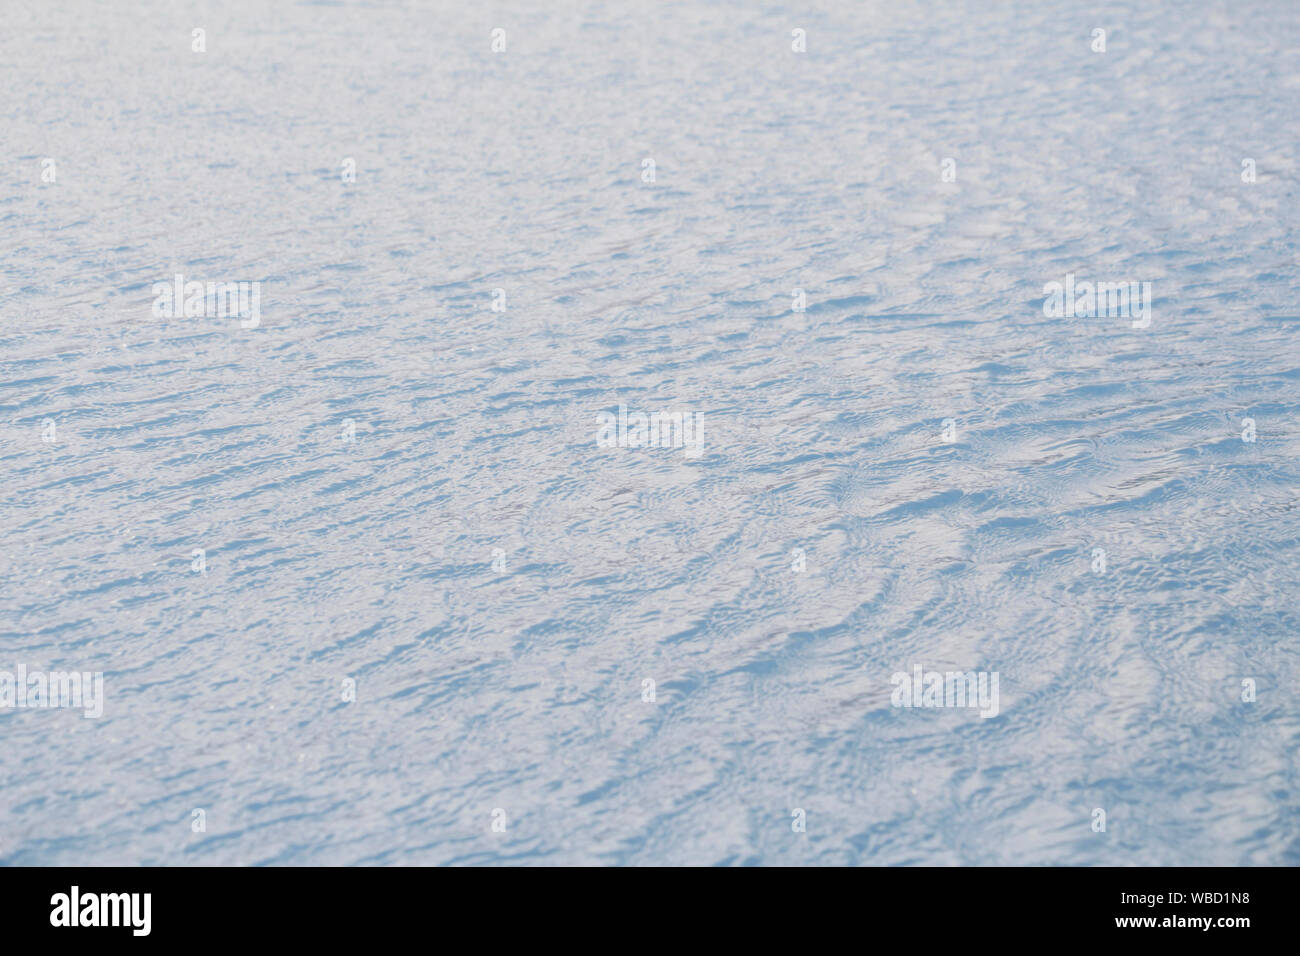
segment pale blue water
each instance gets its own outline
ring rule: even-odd
[[[6,4],[0,42],[0,236],[0,669],[103,671],[106,713],[0,708],[0,862],[11,864],[716,864],[1293,864],[1300,862],[1298,609],[1300,8],[1294,2],[653,4],[240,3],[195,12],[175,3]],[[1000,714],[891,707],[890,674],[914,667],[998,671]],[[152,285],[179,273],[203,281],[261,281],[261,328],[245,330],[231,317],[154,318]],[[1153,283],[1151,328],[1120,318],[1045,318],[1042,285],[1066,276]],[[619,407],[702,413],[703,451],[596,447],[596,416]],[[1105,54],[1089,49],[1094,27],[1108,29]]]

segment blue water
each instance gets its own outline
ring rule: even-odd
[[[1300,6],[1278,2],[651,4],[239,3],[197,12],[172,3],[6,5],[0,41],[0,483],[0,669],[103,671],[104,717],[64,709],[0,709],[0,862],[10,864],[1300,864],[1300,601],[1300,228]],[[916,667],[999,673],[1000,713],[893,707],[890,676]],[[154,317],[152,285],[178,273],[203,281],[260,281],[260,328],[226,317]],[[1152,319],[1045,317],[1043,285],[1066,277],[1152,282]],[[702,414],[703,449],[598,447],[597,416],[619,408]]]

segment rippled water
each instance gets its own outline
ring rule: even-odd
[[[611,4],[240,3],[198,13],[170,3],[24,5],[4,11],[0,295],[0,669],[103,671],[104,717],[52,709],[0,709],[0,863],[1298,864],[1298,606],[1300,8],[1293,3]],[[998,672],[1000,713],[891,707],[891,674],[915,668]],[[260,281],[260,328],[226,317],[155,318],[152,287],[178,273],[202,281]],[[1152,282],[1152,320],[1046,317],[1043,286],[1066,277]],[[597,446],[597,417],[619,408],[701,414],[702,451]]]

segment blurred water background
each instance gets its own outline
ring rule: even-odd
[[[8,864],[1300,864],[1298,607],[1300,6],[1278,2],[1008,3],[22,3],[6,0],[0,44],[0,636],[0,668],[104,671],[106,711],[0,709],[0,862]],[[892,708],[890,674],[914,667],[998,671],[1001,714]],[[177,274],[204,281],[261,281],[261,323],[152,316],[153,285]],[[1043,284],[1078,278],[1152,282],[1151,328],[1114,318],[1046,318]],[[596,447],[596,417],[619,407],[702,413],[704,452]]]

